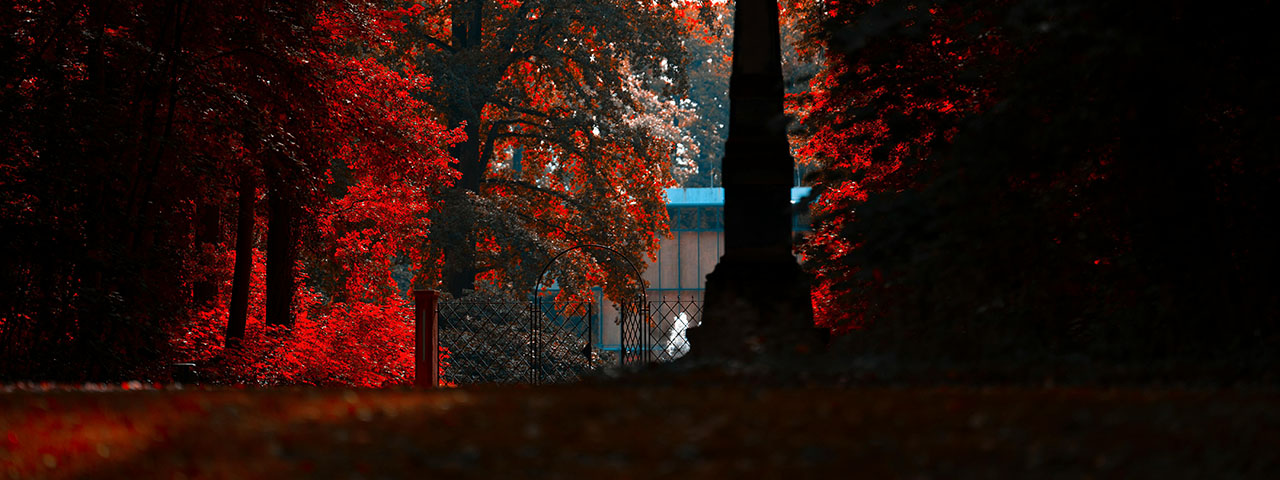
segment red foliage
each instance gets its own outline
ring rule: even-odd
[[[294,326],[290,328],[266,325],[262,318],[265,307],[264,283],[265,265],[261,255],[255,255],[250,314],[244,341],[238,348],[224,349],[228,298],[220,298],[215,307],[195,312],[191,320],[173,333],[174,357],[200,364],[206,381],[258,385],[344,385],[370,387],[411,384],[414,377],[414,343],[413,306],[395,294],[379,303],[358,301],[347,303],[324,302],[322,295],[305,287],[298,292]],[[441,348],[441,375],[447,366],[448,350]]]
[[[321,145],[344,175],[341,183],[326,169],[324,184],[342,191],[332,196],[316,195],[306,207],[310,236],[306,238],[307,254],[295,268],[295,278],[302,279],[294,296],[292,328],[269,326],[263,321],[265,267],[260,254],[255,256],[245,340],[239,347],[224,351],[223,331],[228,320],[229,287],[210,309],[196,311],[190,323],[177,331],[174,342],[176,357],[213,364],[208,371],[218,381],[259,384],[291,384],[379,386],[410,383],[413,377],[413,308],[401,294],[391,274],[397,257],[422,259],[428,229],[424,217],[437,204],[434,199],[455,175],[444,147],[461,139],[457,132],[448,132],[424,115],[424,104],[413,96],[429,85],[428,78],[412,72],[398,73],[372,58],[355,57],[330,50],[317,50],[297,59],[298,63],[319,72],[310,86],[324,100],[324,115],[312,118],[311,149]],[[330,44],[388,45],[383,28],[397,28],[393,19],[408,12],[384,13],[362,4],[358,9],[324,11],[317,16],[317,30],[326,31]],[[207,264],[213,277],[229,278],[230,257]],[[305,268],[323,277],[324,291],[307,285]],[[376,18],[371,27],[362,20]]]
[[[828,51],[828,66],[807,119],[809,138],[800,157],[825,168],[816,178],[815,233],[804,253],[820,283],[815,300],[821,320],[840,328],[867,328],[854,338],[863,352],[878,348],[935,362],[947,358],[967,361],[1088,359],[1124,362],[1231,362],[1247,368],[1274,360],[1277,302],[1274,210],[1277,172],[1274,143],[1264,132],[1275,131],[1274,85],[1260,81],[1270,47],[1251,33],[1264,30],[1275,6],[1226,9],[1201,2],[1047,2],[994,0],[969,2],[830,1],[812,12]]]
[[[217,360],[226,380],[249,382],[378,385],[401,382],[412,376],[410,310],[390,274],[396,257],[418,258],[427,234],[426,214],[456,176],[447,148],[463,137],[434,121],[421,99],[431,80],[408,66],[379,63],[393,46],[387,35],[422,8],[387,11],[373,0],[178,2],[94,2],[63,5],[23,0],[0,11],[0,26],[15,33],[0,39],[0,120],[10,133],[1,140],[0,226],[17,240],[3,244],[4,267],[0,277],[0,377],[134,377],[170,360]],[[221,352],[232,272],[238,178],[267,186],[271,202],[259,190],[250,205],[258,205],[253,245],[278,234],[300,246],[294,277],[312,284],[297,284],[292,310],[297,320],[289,332],[263,327],[263,258],[255,258],[248,333],[240,352]],[[286,223],[267,221],[279,203],[294,213]]]
[[[813,182],[818,199],[812,206],[815,229],[801,249],[816,278],[813,304],[818,322],[839,332],[860,328],[869,320],[861,314],[869,292],[885,296],[884,279],[879,272],[860,272],[847,258],[859,246],[852,243],[846,229],[855,219],[855,208],[876,193],[901,191],[919,187],[934,166],[929,160],[933,150],[950,142],[955,127],[964,117],[992,106],[995,62],[1008,62],[1010,53],[1000,31],[992,28],[986,12],[954,6],[932,5],[881,5],[877,1],[829,2],[804,10],[802,22],[808,22],[810,33],[826,45],[824,70],[811,81],[812,98],[802,108],[802,122],[809,127],[804,143],[796,150],[798,162],[822,169],[808,180]],[[887,24],[883,33],[859,22],[866,18],[879,18]],[[979,65],[987,72],[980,79],[965,75]],[[831,32],[857,32],[842,37]]]
[[[674,185],[670,168],[690,143],[680,128],[688,124],[689,109],[677,102],[686,87],[684,35],[694,21],[695,5],[672,8],[668,3],[435,0],[422,2],[400,2],[413,17],[403,18],[404,33],[395,37],[400,61],[434,75],[439,86],[425,96],[436,116],[468,133],[466,139],[452,148],[461,175],[431,219],[436,232],[433,257],[444,257],[444,268],[422,271],[422,285],[444,287],[457,297],[468,290],[527,291],[533,287],[544,263],[558,253],[577,244],[592,243],[613,246],[629,261],[643,265],[643,257],[655,251],[667,230],[662,188]],[[564,291],[584,295],[593,286],[603,286],[608,296],[622,299],[640,285],[622,259],[580,250],[563,258],[546,274],[548,283],[557,281]]]

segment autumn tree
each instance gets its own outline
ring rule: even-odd
[[[417,68],[433,77],[434,87],[425,98],[432,112],[467,135],[452,150],[460,175],[455,187],[444,195],[445,206],[432,219],[433,245],[444,260],[444,272],[422,272],[418,281],[430,285],[439,278],[455,296],[475,288],[477,278],[500,289],[528,291],[543,263],[558,251],[579,243],[599,243],[619,249],[638,265],[666,231],[662,188],[672,185],[671,166],[683,137],[679,127],[692,113],[676,101],[687,86],[680,11],[660,2],[538,0],[526,1],[461,0],[415,3],[398,42]],[[619,259],[598,258],[593,251],[571,257],[550,275],[568,287],[607,283],[611,297],[637,285]]]
[[[459,137],[422,115],[423,102],[415,98],[429,87],[430,79],[413,71],[397,72],[376,58],[394,53],[390,35],[399,28],[404,11],[387,11],[367,3],[325,5],[309,13],[313,30],[320,33],[310,48],[282,48],[272,55],[291,67],[257,74],[267,82],[289,83],[301,81],[319,103],[291,102],[283,106],[270,104],[282,118],[301,117],[306,121],[283,125],[281,137],[293,137],[308,143],[305,149],[292,150],[296,143],[271,153],[247,170],[250,183],[255,174],[267,179],[267,262],[255,262],[252,239],[237,238],[236,264],[230,310],[202,311],[180,339],[185,344],[212,347],[188,352],[192,357],[210,360],[227,380],[263,383],[349,384],[372,386],[408,381],[412,373],[411,315],[405,293],[392,278],[393,262],[404,258],[421,262],[431,258],[419,251],[426,235],[424,219],[455,175],[445,148]],[[226,343],[232,347],[250,326],[255,334],[246,347],[210,357],[220,350],[208,345],[219,337],[207,325],[227,317]],[[241,187],[241,226],[249,232],[264,219],[253,214],[253,200],[242,202],[253,189]],[[257,65],[237,57],[230,61],[234,68],[253,71]],[[272,38],[257,38],[249,48],[270,48]],[[293,327],[283,332],[269,328],[275,324]],[[273,175],[280,191],[272,192]],[[272,159],[292,159],[282,165]],[[251,118],[257,112],[240,113]]]
[[[690,85],[686,101],[695,113],[692,122],[682,125],[696,148],[690,150],[692,163],[687,166],[675,165],[675,176],[682,187],[720,187],[720,166],[728,131],[729,109],[729,80],[731,63],[733,3],[725,0],[715,0],[698,4],[685,4],[689,16],[699,20],[689,26],[684,42],[689,51],[687,71]],[[798,130],[799,123],[794,121],[810,90],[810,80],[820,71],[821,43],[805,37],[806,13],[804,7],[809,2],[781,2],[780,21],[783,70],[791,130]],[[809,165],[798,165],[799,177],[809,170]],[[792,145],[799,145],[800,138],[792,138]]]
[[[685,69],[689,78],[689,90],[685,101],[694,114],[692,121],[681,126],[687,133],[696,149],[690,151],[691,165],[673,165],[677,183],[687,187],[706,187],[719,186],[719,163],[723,155],[729,120],[728,97],[732,39],[732,5],[727,2],[712,2],[692,12],[688,16],[701,15],[703,19],[690,27],[683,40],[689,53]]]
[[[864,323],[864,309],[875,294],[857,285],[876,274],[847,260],[859,246],[846,231],[858,219],[857,209],[871,194],[906,191],[923,185],[936,166],[929,160],[935,148],[946,144],[960,120],[991,105],[993,76],[999,74],[999,62],[1008,62],[1010,54],[1000,24],[991,20],[997,13],[962,8],[942,2],[828,2],[798,7],[803,12],[796,24],[807,36],[805,48],[825,48],[825,68],[812,81],[813,91],[802,108],[802,140],[797,150],[799,162],[817,170],[805,180],[814,186],[814,232],[803,247],[808,268],[816,274],[815,312],[821,321],[841,332]]]
[[[138,4],[104,1],[70,3],[18,2],[0,11],[0,22],[7,33],[2,40],[3,123],[8,134],[0,141],[5,183],[1,219],[5,236],[0,331],[4,338],[0,359],[8,375],[103,376],[133,364],[157,361],[164,321],[184,304],[183,278],[192,270],[182,259],[188,251],[190,200],[204,182],[190,182],[192,172],[208,164],[192,161],[178,131],[183,124],[176,108],[181,81],[188,68],[181,53],[191,43],[191,5],[178,2]]]
[[[827,301],[828,319],[863,331],[851,333],[863,351],[897,352],[913,359],[1002,362],[1071,359],[1075,362],[1174,361],[1197,368],[1252,367],[1274,361],[1277,309],[1274,248],[1276,193],[1275,141],[1262,133],[1275,128],[1275,76],[1263,73],[1275,40],[1260,34],[1275,8],[1260,5],[1232,10],[1196,2],[829,2],[816,11],[823,20],[820,35],[833,53],[811,121],[816,127],[806,151],[826,168],[816,180],[824,193],[815,207],[818,236],[806,251],[821,283],[818,301]]]
[[[434,194],[453,180],[444,149],[455,136],[422,116],[414,95],[427,87],[426,76],[389,69],[351,45],[387,44],[388,14],[369,1],[134,2],[102,0],[69,5],[22,1],[0,13],[0,24],[14,34],[3,36],[3,123],[12,134],[1,140],[5,184],[1,217],[6,233],[1,332],[5,341],[0,357],[4,376],[100,378],[158,366],[166,357],[166,336],[198,312],[221,309],[219,332],[226,326],[227,280],[235,257],[237,310],[261,321],[263,309],[273,323],[290,324],[295,317],[302,239],[325,238],[334,207],[328,191],[334,161],[359,172],[357,184],[378,183],[413,206],[397,222],[408,223],[428,209],[424,196]],[[262,225],[266,226],[269,296],[249,288]]]

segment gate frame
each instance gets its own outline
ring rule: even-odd
[[[542,330],[542,304],[540,294],[543,280],[550,267],[563,256],[573,251],[591,249],[603,250],[618,256],[629,266],[640,286],[632,307],[624,303],[621,307],[619,365],[625,364],[627,356],[626,325],[629,316],[647,316],[648,305],[646,296],[647,290],[642,272],[630,258],[617,249],[605,245],[586,243],[572,246],[557,253],[542,268],[533,289],[532,315],[533,353],[530,363],[533,384],[541,384]],[[415,371],[414,386],[420,388],[437,388],[441,380],[438,376],[439,347],[438,320],[439,292],[433,289],[414,289],[415,319]],[[593,323],[590,304],[588,303],[587,344],[583,351],[591,363]]]
[[[635,301],[637,310],[643,305],[647,307],[646,295],[647,287],[641,271],[629,257],[616,249],[602,244],[585,243],[572,246],[561,251],[551,258],[542,268],[533,287],[534,299],[534,329],[535,335],[541,335],[542,309],[540,293],[544,276],[551,266],[563,256],[570,252],[579,250],[596,249],[604,250],[616,255],[626,262],[634,274],[640,287]],[[624,364],[626,355],[625,328],[628,308],[623,304],[621,311],[619,365]],[[534,363],[534,384],[540,383],[541,344],[535,336]],[[587,345],[584,351],[590,363],[591,356],[592,340],[591,335],[593,322],[588,318],[588,326]]]

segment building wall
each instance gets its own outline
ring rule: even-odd
[[[689,323],[700,316],[695,309],[700,308],[707,275],[713,271],[725,249],[721,217],[722,208],[717,206],[698,206],[694,207],[670,207],[669,212],[672,219],[672,238],[662,239],[657,258],[648,260],[643,277],[648,284],[647,297],[653,306],[662,310],[652,312],[653,321],[658,324],[651,335],[656,345],[672,326],[690,327]],[[620,342],[619,311],[610,301],[602,307],[601,335],[598,345],[607,349],[617,348]]]
[[[651,316],[656,325],[651,336],[655,343],[668,334],[673,325],[690,319],[692,324],[683,326],[695,326],[700,313],[707,275],[713,271],[724,251],[723,218],[723,191],[718,189],[670,189],[667,197],[677,202],[668,206],[669,223],[673,236],[660,242],[660,248],[656,258],[648,260],[643,276],[648,285],[647,296],[652,308],[661,308]],[[619,312],[616,306],[601,297],[602,305],[597,331],[601,333],[594,343],[606,349],[617,349],[620,343]],[[807,215],[796,217],[792,227],[797,231],[808,230]],[[792,191],[793,204],[809,193],[809,188],[799,187]]]

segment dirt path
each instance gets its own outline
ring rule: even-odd
[[[998,476],[1006,478],[1280,478],[1280,394],[1268,392],[1210,392],[1130,389],[1120,390],[1005,388],[768,389],[730,386],[695,388],[573,386],[434,391],[250,390],[0,393],[0,478],[398,478],[407,476],[447,478],[648,478],[679,477],[814,478],[963,478]]]

